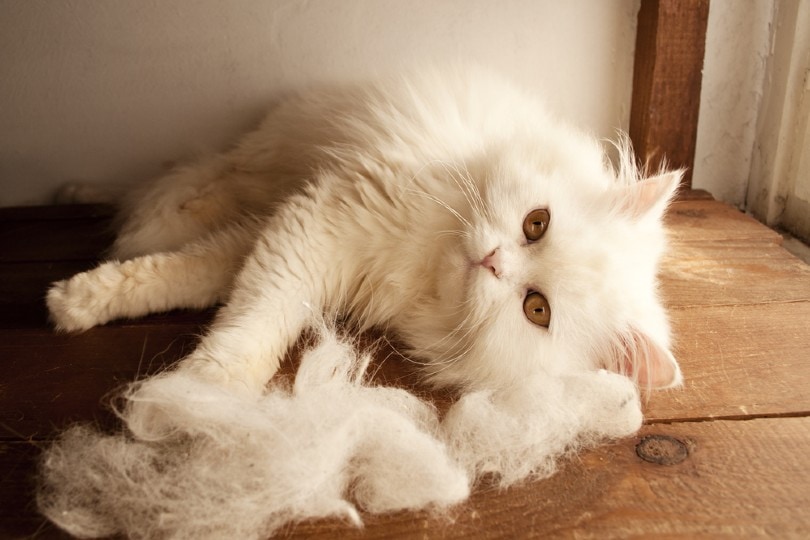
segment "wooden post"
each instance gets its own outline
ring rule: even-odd
[[[655,171],[665,158],[671,168],[685,167],[684,187],[691,187],[698,119],[709,0],[642,0],[638,18],[630,128],[630,135],[638,158]]]

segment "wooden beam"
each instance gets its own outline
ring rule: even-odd
[[[683,167],[688,169],[684,178],[684,187],[690,187],[695,150],[709,0],[642,0],[638,18],[630,128],[630,135],[638,157],[654,171],[665,158],[671,168]]]

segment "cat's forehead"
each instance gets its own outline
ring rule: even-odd
[[[517,217],[521,218],[536,208],[546,208],[551,212],[553,221],[569,222],[573,227],[580,221],[591,221],[604,214],[608,181],[602,176],[584,174],[578,171],[558,169],[550,170],[540,170],[528,168],[517,170],[499,170],[499,176],[490,179],[486,186],[484,196],[496,214],[512,221]]]
[[[601,160],[592,155],[586,155],[578,159],[552,152],[532,152],[512,150],[503,153],[491,160],[478,163],[479,173],[484,176],[486,186],[493,196],[504,195],[514,197],[536,197],[565,199],[576,195],[586,198],[604,191],[612,184],[613,178]]]

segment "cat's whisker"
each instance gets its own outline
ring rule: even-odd
[[[467,327],[464,333],[458,337],[457,341],[462,342],[467,341],[471,343],[474,340],[468,340],[469,337],[482,326],[484,322],[483,319],[468,325],[460,325],[448,334],[448,338],[455,337],[459,332],[462,328],[462,326]]]
[[[436,236],[438,238],[448,236],[453,236],[466,239],[468,239],[472,236],[470,234],[464,231],[456,230],[440,230],[442,231],[437,231]]]
[[[351,303],[353,310],[357,310],[358,306],[362,306],[362,310],[356,314],[362,328],[368,327],[368,322],[374,320],[373,312],[375,305],[375,284],[370,280],[367,279],[362,281]],[[367,299],[362,293],[364,289],[368,289],[368,295]]]
[[[484,211],[480,206],[479,199],[475,197],[476,191],[468,179],[464,177],[456,164],[452,162],[442,161],[437,161],[445,170],[460,190],[470,207],[480,214]]]
[[[425,365],[431,368],[440,368],[430,370],[433,375],[441,373],[449,369],[469,354],[474,347],[473,342],[470,341],[466,346],[451,356],[446,356],[438,357]]]
[[[456,334],[461,328],[465,327],[467,322],[470,318],[472,316],[472,312],[468,312],[462,321],[455,325],[455,327],[449,332],[440,340],[431,344],[430,347],[434,347],[442,343]],[[472,299],[468,299],[463,302],[460,302],[452,311],[448,311],[448,315],[454,315],[462,311],[466,303],[471,303]]]
[[[486,202],[481,194],[480,188],[473,178],[465,162],[462,162],[464,177],[479,202],[479,208],[483,216],[490,222],[494,216],[491,209],[491,206]]]
[[[411,188],[406,189],[406,191],[412,194],[421,196],[433,202],[446,209],[464,225],[469,228],[472,228],[471,223],[454,208],[436,196],[423,191],[416,190]]]
[[[466,331],[460,336],[459,341],[463,341],[472,335],[482,327],[486,322],[486,318],[480,316],[480,315],[470,311],[466,317],[452,330],[448,333],[448,337],[456,336],[462,328]],[[470,298],[458,305],[457,310],[459,310],[467,304],[474,304],[474,299]]]
[[[477,210],[481,210],[479,203],[481,198],[477,196],[477,189],[469,174],[463,174],[456,163],[452,161],[434,160],[433,162],[442,166],[449,176],[460,190],[471,207]]]
[[[470,197],[469,193],[453,174],[449,169],[451,165],[460,177],[460,173],[455,165],[451,162],[436,159],[438,160],[432,160],[424,164],[411,176],[409,180],[402,189],[403,192],[408,192],[424,196],[448,210],[463,224],[470,228],[472,224],[465,218],[454,208],[445,201],[441,200],[438,196],[432,195],[423,190],[417,190],[410,187],[425,169],[434,164],[441,165],[454,181],[467,201],[470,207],[477,209],[477,204]]]
[[[481,196],[480,191],[476,183],[472,177],[466,165],[463,161],[462,163],[463,170],[459,169],[457,164],[453,163],[454,169],[458,177],[462,180],[462,185],[466,187],[465,191],[469,193],[469,198],[472,199],[471,204],[483,215],[487,215],[487,206]]]
[[[468,312],[467,316],[440,340],[437,341],[422,349],[421,353],[431,352],[435,359],[425,365],[434,365],[453,364],[470,351],[471,344],[467,349],[457,353],[450,357],[446,357],[446,353],[441,353],[436,350],[443,344],[457,336],[463,328],[465,332],[459,338],[455,339],[456,343],[466,342],[472,344],[473,340],[467,340],[486,320],[480,319],[470,324],[468,322],[474,314],[472,312]],[[465,302],[458,305],[456,312],[459,312]]]

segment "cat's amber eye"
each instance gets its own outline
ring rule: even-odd
[[[549,225],[550,219],[550,212],[546,209],[535,209],[528,214],[524,220],[523,225],[523,231],[526,238],[529,242],[534,242],[539,240],[545,233]]]
[[[550,324],[551,312],[549,304],[546,298],[540,292],[531,291],[526,296],[523,303],[523,309],[526,316],[530,322],[539,326],[547,328]]]

